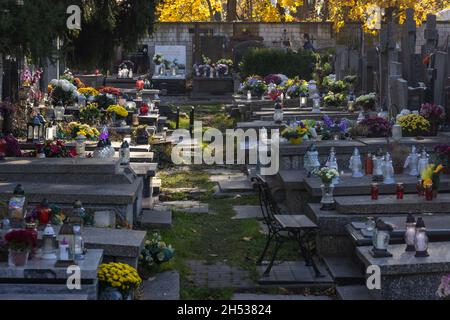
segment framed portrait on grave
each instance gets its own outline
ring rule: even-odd
[[[169,61],[169,63],[171,63],[175,61],[180,67],[183,66],[185,70],[186,66],[186,59],[187,61],[186,52],[186,46],[182,45],[156,45],[155,48],[155,54],[158,54],[163,56],[165,60]]]

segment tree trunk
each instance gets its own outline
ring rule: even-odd
[[[228,0],[227,3],[227,19],[226,17],[227,22],[232,22],[237,20],[237,0]]]

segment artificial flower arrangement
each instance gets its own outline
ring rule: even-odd
[[[270,74],[264,78],[264,81],[267,85],[272,84],[276,85],[277,86],[281,85],[283,81],[282,77],[278,74]]]
[[[423,136],[428,134],[431,126],[429,121],[422,116],[417,114],[408,114],[410,115],[401,116],[397,119],[397,123],[402,127],[403,135],[409,137]]]
[[[87,99],[91,97],[95,97],[99,95],[99,91],[94,88],[90,87],[83,87],[85,88],[80,88],[78,89],[78,93],[84,95]]]
[[[356,106],[361,107],[363,110],[368,111],[374,111],[375,109],[376,103],[376,99],[377,97],[375,93],[370,93],[368,94],[359,96],[356,100],[355,102]]]
[[[296,78],[294,79],[289,79],[285,84],[285,92],[287,96],[294,97],[299,97],[303,94],[308,94],[308,84],[305,80],[301,80],[301,79]]]
[[[440,145],[435,146],[434,150],[437,157],[439,161],[443,164],[445,173],[448,174],[450,173],[450,145],[444,144]]]
[[[87,106],[80,109],[80,120],[83,122],[91,125],[98,121],[101,118],[102,114],[99,109],[97,103],[88,103]]]
[[[114,95],[107,93],[108,94],[102,93],[100,93],[97,97],[96,95],[94,102],[97,103],[100,110],[107,110],[109,106],[114,105],[116,104],[116,100]]]
[[[93,141],[97,140],[100,135],[100,133],[97,129],[97,128],[89,126],[88,124],[84,124],[77,122],[71,122],[67,127],[66,132],[71,139],[75,139],[76,137],[80,135],[84,136],[89,140]]]
[[[52,99],[53,104],[57,105],[60,101],[65,105],[70,105],[78,95],[77,88],[74,84],[65,79],[58,80],[53,78],[49,85],[50,94]]]
[[[338,139],[342,139],[348,136],[351,126],[351,122],[347,119],[342,119],[334,120],[326,115],[322,118],[322,122],[317,125],[318,129],[318,134],[322,135],[322,140],[330,140],[337,136]]]
[[[21,73],[20,77],[22,84],[22,86],[27,87],[33,86],[37,84],[39,81],[42,75],[43,71],[41,68],[36,70],[32,75],[31,71],[27,66]]]
[[[163,64],[164,60],[164,56],[161,54],[155,54],[152,59],[153,61],[156,65],[159,65]]]
[[[324,99],[323,99],[325,107],[332,107],[334,108],[343,106],[345,101],[346,101],[347,97],[345,93],[335,93],[331,91],[329,91],[324,97]]]
[[[37,246],[36,240],[30,232],[25,230],[14,230],[9,232],[5,236],[5,240],[10,250],[21,252],[28,252],[32,249]]]
[[[424,117],[424,118],[430,122],[431,129],[430,134],[434,136],[437,135],[439,127],[440,124],[444,123],[444,122],[446,118],[446,114],[445,109],[441,106],[434,104],[426,103],[421,106],[419,114]]]
[[[151,239],[146,241],[143,249],[139,258],[139,263],[140,267],[146,271],[151,273],[155,269],[162,264],[168,262],[173,258],[175,251],[171,246],[162,241],[162,236],[158,233],[154,233]]]
[[[127,299],[132,291],[136,289],[142,282],[142,280],[139,275],[136,269],[126,264],[120,263],[101,264],[98,270],[98,276],[100,283],[102,289],[105,290],[107,288],[114,288],[118,290],[122,295],[122,299]]]
[[[120,96],[121,94],[121,90],[118,88],[108,86],[106,87],[101,87],[98,91],[103,94],[109,94],[115,96]]]
[[[390,123],[384,118],[376,116],[370,117],[365,119],[359,123],[356,127],[361,131],[365,131],[368,133],[368,137],[373,138],[387,137],[390,136],[392,127]]]
[[[345,82],[341,80],[336,80],[334,77],[328,76],[326,77],[325,77],[322,83],[322,87],[323,87],[325,91],[336,93],[341,93],[345,92],[348,88],[346,83]]]
[[[310,129],[304,122],[300,121],[299,121],[290,126],[289,126],[283,130],[281,136],[286,139],[290,141],[293,144],[301,144],[304,139],[309,139]]]
[[[57,140],[55,141],[48,141],[44,143],[44,152],[46,157],[49,158],[72,158],[76,157],[76,152],[75,148],[71,148],[69,149],[62,140]]]
[[[322,183],[327,184],[331,184],[334,179],[339,177],[340,175],[338,171],[336,169],[327,167],[324,167],[322,168],[316,172],[316,176],[321,179]]]
[[[222,64],[227,66],[230,71],[233,68],[234,64],[233,60],[229,59],[226,59],[224,58],[219,60],[218,59],[217,64]]]
[[[121,118],[126,118],[128,115],[128,111],[123,107],[119,105],[112,105],[108,107],[106,111],[109,114],[113,114],[118,117]]]
[[[249,77],[242,83],[239,91],[243,93],[250,91],[253,96],[255,96],[259,97],[263,95],[267,91],[268,87],[262,78],[258,76],[253,76]]]
[[[215,67],[217,73],[221,76],[225,76],[229,74],[229,67],[225,64],[216,64]]]
[[[421,173],[421,177],[423,182],[423,186],[424,188],[427,186],[432,185],[432,189],[434,193],[435,198],[439,190],[440,184],[440,176],[444,168],[441,164],[437,165],[433,164],[431,164]]]

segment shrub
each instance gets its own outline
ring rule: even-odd
[[[283,74],[291,78],[298,76],[304,79],[311,79],[315,63],[315,56],[310,50],[300,50],[297,52],[291,51],[285,52],[278,49],[256,48],[248,51],[244,56],[240,65],[241,69],[241,76],[245,78],[252,75],[257,75],[266,76],[272,74]]]

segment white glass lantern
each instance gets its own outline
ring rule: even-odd
[[[316,93],[313,97],[313,107],[312,112],[315,113],[321,113],[321,108],[320,110],[321,104],[321,99],[319,95],[319,94]]]
[[[305,108],[307,105],[307,96],[303,91],[300,95],[300,108]]]
[[[428,249],[428,241],[429,243],[428,237],[426,233],[426,228],[424,222],[422,218],[418,218],[416,225],[415,244],[416,257],[427,257],[429,256]]]
[[[55,260],[57,259],[56,252],[56,236],[55,232],[53,228],[50,224],[48,224],[44,231],[42,238],[42,244],[43,242],[41,259],[46,260]]]
[[[85,145],[86,137],[83,135],[78,135],[76,138],[76,152],[78,157],[83,158],[85,157],[85,152],[86,150]]]
[[[250,100],[248,101],[252,100],[252,95],[250,90],[248,90],[247,93],[247,100]]]
[[[65,109],[61,102],[61,104],[59,105],[54,107],[54,113],[56,121],[63,121],[64,119]]]
[[[415,245],[416,225],[416,221],[412,214],[409,214],[407,218],[406,223],[405,241],[407,246],[406,249],[407,252],[414,252],[415,250]]]
[[[399,141],[402,139],[402,127],[400,125],[396,124],[392,126],[392,136],[393,140],[398,142]]]
[[[284,118],[284,114],[282,109],[275,109],[274,114],[274,122],[278,124],[281,124],[282,123]]]
[[[127,140],[124,140],[120,148],[120,153],[119,151],[120,157],[120,164],[125,166],[130,164],[130,148],[129,144]]]
[[[376,227],[374,231],[373,238],[373,248],[371,252],[375,258],[388,257],[392,257],[392,253],[389,253],[388,248],[390,241],[390,235],[393,230],[392,226],[389,225],[380,219],[376,222]]]

